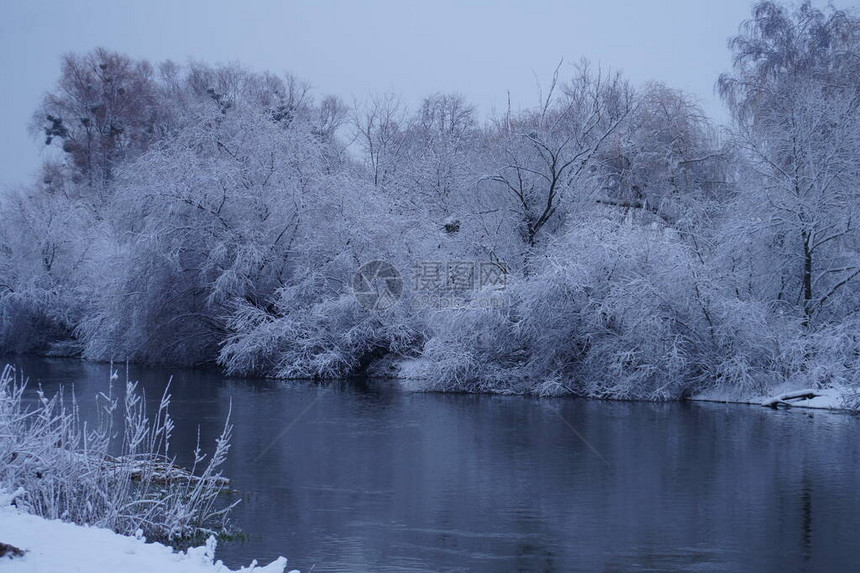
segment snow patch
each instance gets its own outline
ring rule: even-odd
[[[205,545],[179,552],[159,543],[147,543],[144,539],[120,535],[106,529],[82,526],[43,518],[20,511],[9,505],[12,495],[0,496],[0,540],[26,551],[24,557],[2,560],[3,573],[25,572],[30,573],[152,573],[225,573],[231,570],[215,559],[216,538],[210,536]],[[284,573],[288,561],[283,556],[266,566],[258,567],[255,561],[247,567],[237,570],[248,573]]]
[[[739,397],[723,390],[714,390],[695,395],[691,400],[699,401],[747,404],[769,406],[779,405],[797,408],[836,410],[852,411],[845,400],[857,390],[846,388],[832,388],[803,390],[797,388],[791,389],[784,384],[775,388],[773,394],[765,395],[757,394],[746,397]],[[807,393],[815,393],[813,398],[794,398],[799,394]]]

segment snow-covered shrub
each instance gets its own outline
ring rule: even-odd
[[[523,328],[528,334],[533,353],[532,362],[542,376],[562,375],[570,379],[569,385],[574,392],[597,397],[662,399],[676,398],[686,393],[695,373],[693,356],[700,341],[702,319],[690,270],[692,258],[674,232],[659,225],[633,225],[608,218],[576,226],[549,249],[547,266],[531,280],[523,296]]]
[[[732,296],[727,290],[720,288],[714,295],[709,316],[708,339],[712,343],[700,355],[701,376],[698,385],[700,389],[719,388],[729,394],[746,396],[767,391],[768,387],[780,382],[780,331],[786,322],[773,314],[766,304],[759,301],[742,301]]]
[[[220,352],[219,362],[229,374],[257,374],[281,378],[334,378],[359,374],[375,360],[387,355],[406,355],[421,342],[424,335],[419,320],[404,301],[382,312],[366,309],[357,302],[351,290],[343,286],[343,281],[332,281],[317,273],[293,287],[281,289],[273,308],[265,310],[241,300],[227,324],[232,333]]]
[[[37,404],[27,404],[24,381],[16,378],[12,368],[7,366],[0,376],[0,460],[0,489],[13,493],[16,507],[43,517],[103,527],[128,535],[141,531],[149,538],[172,541],[220,532],[226,528],[228,513],[237,502],[227,502],[221,498],[226,482],[219,470],[228,453],[232,427],[227,421],[211,455],[205,455],[198,444],[191,469],[175,466],[170,446],[173,423],[168,413],[170,397],[165,391],[154,417],[146,414],[144,398],[136,383],[127,381],[123,396],[99,395],[99,421],[94,426],[83,422],[75,402],[67,403],[62,393],[48,397],[39,389]]]
[[[856,317],[851,317],[836,323],[821,326],[814,330],[804,329],[798,325],[793,331],[787,330],[781,346],[779,360],[782,366],[784,378],[795,386],[807,388],[843,388],[860,386],[860,377],[857,372],[860,367],[860,340],[857,335],[860,330],[860,323]]]
[[[150,236],[116,249],[114,253],[106,253],[101,261],[107,271],[98,277],[101,288],[95,291],[75,332],[82,345],[85,358],[107,361],[114,359],[155,363],[196,364],[212,361],[217,350],[218,315],[205,303],[206,286],[195,273],[185,269],[175,252],[164,251],[164,244]]]
[[[641,225],[606,217],[579,223],[548,247],[537,273],[508,282],[509,307],[501,311],[441,311],[433,317],[433,335],[424,348],[423,358],[429,362],[431,375],[425,385],[429,389],[549,394],[570,393],[594,397],[624,399],[676,399],[720,383],[734,392],[749,394],[773,382],[779,344],[764,305],[738,301],[720,281],[709,279],[702,260],[675,230],[659,224]]]
[[[68,337],[73,327],[69,319],[66,305],[70,302],[55,288],[44,289],[34,285],[23,289],[19,286],[14,290],[7,290],[0,292],[0,352],[21,353],[35,351],[42,351],[50,347],[51,343]]]
[[[73,204],[64,194],[52,194],[41,188],[35,187],[0,193],[0,352],[46,351],[57,341],[69,341],[86,299],[85,291],[82,287],[80,265],[88,257],[87,232],[89,217],[82,208]]]
[[[92,297],[76,330],[87,358],[194,364],[214,363],[227,332],[226,323],[238,300],[265,307],[271,303],[278,288],[294,283],[296,270],[304,259],[319,253],[316,246],[347,240],[337,233],[343,212],[351,211],[334,140],[320,132],[319,110],[310,98],[288,91],[298,87],[290,82],[237,69],[215,70],[193,65],[187,72],[186,84],[174,87],[188,97],[174,103],[182,108],[174,126],[136,158],[116,167],[108,197],[97,207],[104,219],[96,242],[98,261],[89,276]],[[294,106],[285,100],[288,92],[302,100]]]
[[[509,304],[501,308],[449,309],[436,311],[431,318],[432,336],[423,348],[422,360],[426,362],[425,378],[415,385],[423,389],[460,392],[522,393],[529,391],[521,377],[527,355]],[[496,293],[484,291],[488,296]]]

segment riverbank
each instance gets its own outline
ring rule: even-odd
[[[412,392],[428,392],[531,396],[538,397],[556,397],[573,396],[590,399],[606,399],[598,397],[579,395],[560,380],[551,380],[537,385],[517,384],[513,383],[503,387],[493,388],[485,384],[480,390],[468,389],[439,389],[428,383],[433,374],[427,362],[419,358],[394,358],[389,356],[373,362],[364,374],[365,378],[391,381],[404,390]],[[860,412],[860,387],[842,386],[820,389],[814,388],[808,389],[795,383],[785,382],[772,388],[766,393],[745,394],[734,393],[724,388],[716,388],[694,394],[685,401],[735,404],[759,406],[767,405],[774,406],[770,402],[778,401],[777,407],[786,407],[838,411],[850,413]],[[94,364],[105,364],[100,361],[91,361],[74,354],[30,354],[41,358],[77,360]],[[787,400],[777,400],[781,396],[798,393],[806,395],[807,391],[816,394],[811,398],[802,398]],[[227,376],[218,367],[204,369],[220,376]],[[655,400],[608,398],[614,401],[639,401],[650,402]],[[184,366],[175,368],[197,370],[201,369]],[[15,358],[7,355],[5,362],[11,362]],[[277,378],[265,378],[269,380],[281,380]],[[137,364],[143,368],[147,364]]]
[[[724,393],[713,391],[704,393],[694,396],[689,400],[697,402],[728,403],[770,407],[775,408],[794,408],[837,411],[852,413],[858,412],[858,395],[856,391],[848,388],[829,388],[823,389],[789,388],[781,387],[776,391],[766,395],[760,394],[745,398],[734,398],[725,396]]]
[[[785,382],[774,387],[767,393],[758,393],[746,395],[734,393],[724,388],[717,388],[697,393],[685,400],[696,402],[726,403],[784,408],[788,407],[849,412],[857,412],[860,408],[860,389],[846,386],[819,389],[802,387],[795,383]],[[419,359],[406,359],[406,360],[383,362],[370,372],[373,376],[395,380],[399,386],[407,390],[420,391],[426,390],[428,386],[427,382],[431,375],[426,364]],[[511,391],[511,386],[499,391],[485,389],[480,393],[536,395],[540,397],[555,396],[577,396],[577,394],[561,381],[557,380],[546,383],[522,387],[532,389],[524,392]],[[590,396],[580,396],[586,398],[595,398]]]
[[[24,552],[23,556],[0,556],[4,573],[28,572],[53,573],[149,573],[155,571],[162,573],[225,573],[233,571],[214,559],[216,542],[211,536],[205,545],[179,552],[159,543],[147,543],[145,539],[120,535],[106,529],[80,526],[55,520],[49,520],[19,511],[10,505],[10,496],[0,496],[0,543],[10,545]],[[281,557],[266,566],[258,567],[256,561],[236,571],[251,573],[284,573],[288,561]]]

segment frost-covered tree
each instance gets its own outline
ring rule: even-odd
[[[394,94],[375,95],[363,105],[355,104],[352,115],[352,123],[355,134],[354,138],[358,143],[371,180],[374,186],[385,188],[390,184],[397,173],[405,153],[405,136],[403,132],[407,121],[405,106]]]
[[[598,153],[601,169],[605,173],[604,184],[598,202],[618,207],[650,210],[671,221],[676,221],[707,202],[725,194],[726,186],[724,171],[725,155],[720,146],[713,128],[703,112],[688,95],[661,84],[651,83],[637,93],[635,106],[628,119]]]
[[[395,96],[378,96],[349,109],[336,97],[319,97],[300,79],[202,63],[151,65],[103,50],[64,58],[60,82],[36,113],[36,130],[65,152],[47,162],[37,184],[3,198],[0,212],[0,350],[79,350],[89,358],[218,365],[231,373],[294,377],[332,377],[359,374],[407,357],[418,361],[428,375],[424,387],[451,390],[580,394],[616,398],[676,399],[718,385],[747,395],[788,379],[810,385],[854,383],[860,347],[855,341],[860,294],[860,238],[857,233],[860,138],[860,24],[849,12],[761,1],[731,43],[735,67],[718,82],[734,121],[724,138],[689,95],[658,83],[632,87],[621,75],[580,64],[566,81],[559,67],[537,105],[482,123],[478,111],[459,95],[436,93],[411,110]],[[415,279],[419,264],[456,261],[492,263],[506,278],[505,306],[490,309],[433,308],[419,304]],[[386,260],[400,270],[405,283],[402,298],[384,311],[362,307],[351,290],[355,270],[371,260]],[[461,293],[471,299],[499,294],[477,290]]]
[[[452,94],[436,94],[424,99],[406,134],[410,161],[410,183],[417,200],[425,204],[439,216],[450,216],[458,203],[462,201],[462,195],[475,184],[475,175],[471,150],[479,140],[475,116],[475,109],[460,96]]]
[[[287,107],[279,85],[270,78],[246,77],[232,69],[225,76],[214,72],[217,88],[203,90],[205,97],[176,133],[124,168],[115,185],[115,196],[109,209],[115,245],[106,255],[110,271],[93,310],[78,329],[86,342],[86,355],[98,358],[121,357],[141,360],[197,363],[215,360],[220,342],[227,335],[226,322],[238,299],[266,309],[274,292],[292,279],[307,239],[326,219],[324,199],[339,182],[326,173],[326,144],[315,132],[316,116],[309,101]],[[201,70],[193,70],[189,82],[200,82]]]
[[[747,177],[739,205],[753,215],[740,221],[743,236],[754,236],[764,241],[771,256],[751,262],[758,267],[752,273],[764,276],[767,295],[801,309],[805,325],[817,314],[846,297],[854,298],[854,281],[858,276],[857,193],[860,171],[856,159],[860,151],[860,42],[860,21],[839,10],[819,11],[806,2],[793,13],[772,2],[759,2],[754,9],[754,17],[731,42],[735,60],[735,71],[722,77],[719,85],[736,119],[735,139],[745,152],[751,177]]]
[[[35,185],[5,193],[0,198],[0,351],[49,351],[53,343],[68,341],[81,315],[85,301],[84,268],[92,256],[89,231],[94,221],[92,212],[66,195],[63,188]]]
[[[146,149],[160,134],[160,113],[152,66],[146,61],[135,61],[124,55],[100,48],[84,55],[68,54],[62,58],[61,76],[55,89],[47,94],[33,118],[33,130],[43,134],[45,145],[58,145],[69,159],[68,163],[75,179],[91,187],[102,189],[109,183],[118,165]]]
[[[516,114],[508,113],[496,129],[493,143],[498,149],[497,168],[485,178],[499,197],[497,201],[505,211],[515,212],[517,230],[527,246],[534,247],[544,228],[558,219],[559,209],[563,212],[574,201],[593,194],[596,183],[593,177],[600,172],[595,162],[597,153],[628,116],[633,106],[633,92],[619,74],[608,74],[600,70],[593,72],[583,63],[571,81],[563,85],[559,84],[560,66],[556,70],[546,95],[542,95],[539,108]]]

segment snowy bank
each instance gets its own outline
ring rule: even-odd
[[[858,408],[858,396],[855,388],[797,389],[787,389],[784,384],[771,394],[767,395],[754,395],[743,398],[733,397],[720,390],[702,393],[693,397],[691,401],[696,401],[758,405],[776,408],[787,407],[855,412]]]
[[[22,512],[8,505],[8,496],[0,502],[0,542],[14,546],[26,552],[23,557],[0,558],[3,573],[27,572],[32,573],[151,573],[211,573],[232,571],[214,559],[216,540],[211,536],[205,545],[179,552],[159,543],[148,543],[143,539],[120,535],[106,529],[76,525],[55,520],[49,520]],[[288,560],[280,557],[267,566],[257,568],[256,561],[238,571],[265,573],[284,573]]]
[[[860,412],[860,394],[857,387],[843,385],[827,388],[798,387],[796,382],[785,382],[777,385],[768,394],[756,393],[745,394],[725,388],[715,388],[694,394],[689,400],[695,402],[729,403],[764,406],[775,408],[799,408],[854,412]],[[417,358],[384,361],[384,366],[369,371],[371,377],[395,379],[401,388],[411,391],[427,391],[428,380],[432,380],[431,366],[426,359]],[[560,381],[549,379],[547,381],[523,392],[507,392],[545,396],[577,395],[566,385]],[[506,393],[502,390],[490,390],[491,393]],[[555,384],[555,392],[545,391]]]

